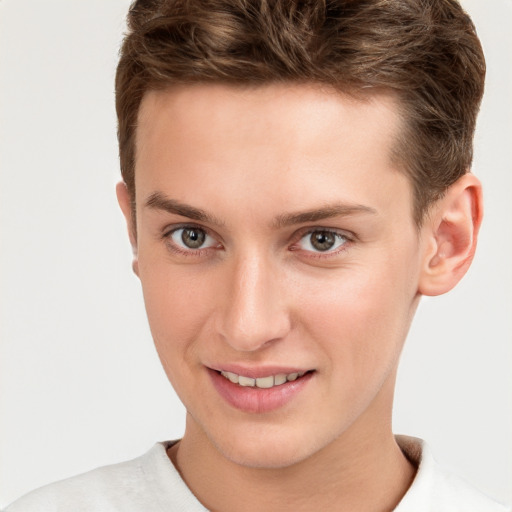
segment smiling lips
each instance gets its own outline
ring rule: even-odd
[[[304,376],[307,372],[295,372],[287,374],[282,373],[265,377],[254,378],[241,375],[232,372],[220,371],[221,375],[233,383],[245,387],[256,387],[262,389],[269,389],[286,383],[294,381],[298,378]]]
[[[306,388],[316,372],[312,370],[308,371],[295,371],[276,369],[276,373],[259,377],[257,374],[267,373],[260,370],[250,370],[246,373],[253,373],[253,376],[245,375],[226,370],[214,370],[210,368],[208,373],[215,388],[219,394],[230,406],[247,413],[268,413],[284,406],[291,402]]]

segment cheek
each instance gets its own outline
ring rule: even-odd
[[[193,349],[193,343],[199,336],[214,300],[205,281],[201,279],[191,279],[187,272],[186,267],[174,267],[167,265],[150,264],[145,265],[141,259],[140,273],[146,309],[149,323],[155,344],[161,359],[166,359],[166,363],[177,360],[168,356],[181,352],[185,353]]]
[[[373,265],[371,273],[367,268],[354,268],[341,272],[337,277],[321,283],[316,282],[308,286],[309,292],[303,291],[301,307],[307,328],[311,336],[321,344],[334,365],[343,364],[345,371],[345,376],[351,381],[367,378],[382,372],[394,364],[399,354],[409,328],[411,300],[414,293],[407,287],[405,282],[397,282],[396,278],[398,274],[392,266],[383,265],[381,269]]]
[[[196,340],[201,339],[209,308],[207,289],[199,290],[183,272],[162,267],[160,271],[157,266],[152,266],[150,272],[142,265],[140,276],[143,287],[144,300],[149,324],[155,347],[164,370],[169,381],[178,395],[185,404],[191,403],[191,398],[199,393],[194,384],[198,358],[197,353],[198,347]]]

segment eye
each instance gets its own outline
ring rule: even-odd
[[[307,233],[300,239],[297,245],[303,250],[315,252],[334,252],[348,241],[348,238],[335,231],[319,229]]]
[[[176,229],[170,232],[168,236],[178,249],[192,251],[218,246],[218,242],[203,229],[192,226],[187,226]]]

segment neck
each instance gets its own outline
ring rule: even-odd
[[[394,509],[409,487],[414,477],[415,470],[402,453],[392,434],[390,413],[384,422],[380,413],[380,422],[370,421],[362,416],[348,429],[330,444],[306,459],[290,466],[278,468],[256,468],[239,465],[224,457],[208,439],[201,428],[188,416],[185,437],[169,450],[169,456],[191,490],[208,509],[215,512],[230,512],[235,511],[254,512],[264,510],[270,512],[291,509],[298,512],[311,510],[334,511],[346,510],[362,512],[390,512]]]

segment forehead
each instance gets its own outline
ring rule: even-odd
[[[137,197],[144,198],[157,191],[173,190],[187,195],[185,184],[194,182],[195,196],[209,201],[222,190],[227,194],[246,194],[247,185],[251,187],[252,195],[270,196],[281,205],[307,202],[307,197],[317,193],[332,196],[325,200],[369,201],[394,188],[393,180],[402,178],[392,160],[392,151],[401,125],[395,98],[390,93],[369,93],[361,98],[342,94],[330,88],[314,85],[280,84],[248,88],[199,84],[146,93],[140,108],[137,135],[136,183]]]
[[[146,93],[139,108],[137,139],[138,149],[143,150],[148,138],[163,128],[176,137],[198,135],[205,140],[212,137],[212,128],[221,128],[216,134],[220,137],[239,139],[248,134],[253,140],[258,129],[262,135],[271,135],[267,130],[277,130],[291,137],[303,139],[312,143],[318,143],[317,133],[329,124],[335,134],[345,138],[348,144],[357,131],[362,130],[369,134],[376,131],[389,136],[380,138],[388,150],[392,139],[396,137],[400,122],[395,95],[381,91],[369,92],[359,92],[357,96],[342,93],[326,85],[314,84],[269,84],[262,86],[232,86],[220,84],[196,84],[187,86],[177,86],[162,90],[153,90]]]

